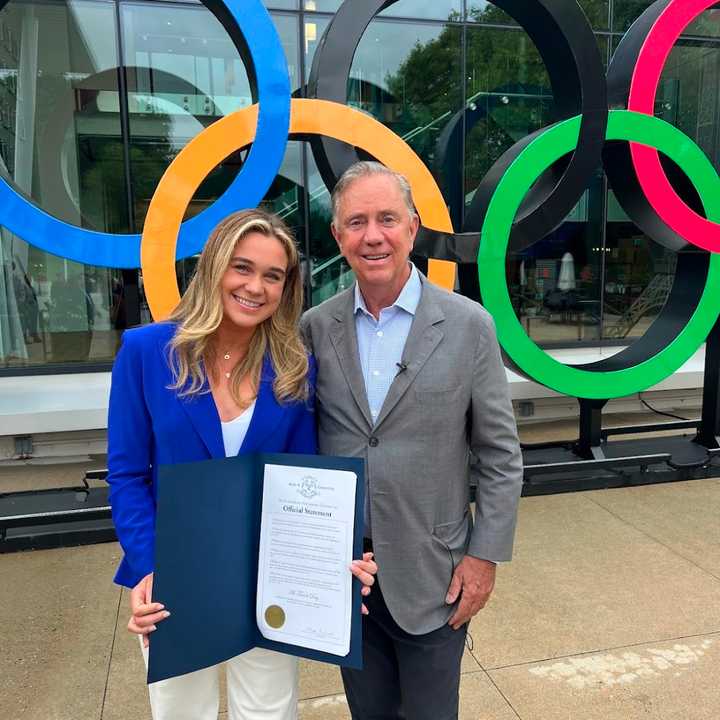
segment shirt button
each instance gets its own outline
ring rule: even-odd
[[[378,335],[376,336],[382,338],[384,333],[382,332],[384,331],[378,331],[376,334]]]
[[[380,374],[381,373],[377,370],[374,370],[372,374],[374,375],[372,376],[379,376]]]
[[[379,443],[379,439],[377,437],[373,436],[371,438],[370,436],[368,443],[370,447],[377,447]]]

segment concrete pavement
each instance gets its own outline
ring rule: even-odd
[[[461,690],[461,720],[717,720],[720,709],[720,478],[660,485],[522,499],[514,562],[501,567],[493,600],[471,623],[472,648],[465,652]],[[120,552],[116,543],[0,556],[0,718],[10,720],[150,720],[138,641],[126,632],[127,596],[110,582]],[[302,662],[300,720],[338,720],[349,717],[337,669],[319,664]]]

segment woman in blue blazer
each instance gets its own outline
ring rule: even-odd
[[[124,555],[114,580],[132,589],[129,630],[140,635],[146,649],[149,635],[170,612],[152,598],[153,559],[157,469],[160,464],[188,462],[258,451],[316,453],[316,435],[313,409],[314,363],[308,358],[297,331],[302,305],[302,288],[297,251],[290,231],[280,219],[257,209],[233,214],[220,223],[208,239],[187,292],[168,321],[127,331],[113,369],[108,423],[108,478],[113,517]],[[229,719],[234,720],[289,720],[296,716],[296,658],[256,648],[227,662]],[[210,668],[149,685],[153,720],[216,720],[219,706],[218,668]],[[351,570],[369,589],[377,566],[367,554]]]

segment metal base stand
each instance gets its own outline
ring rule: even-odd
[[[528,495],[706,478],[716,476],[720,471],[720,464],[714,464],[720,456],[720,320],[708,335],[706,346],[702,411],[699,419],[646,424],[602,429],[602,410],[607,400],[578,399],[580,412],[577,441],[524,445],[525,479],[524,494]],[[685,434],[667,437],[647,437],[651,433],[670,430]],[[623,440],[610,439],[621,435],[636,437]]]
[[[577,441],[572,442],[542,443],[523,447],[525,469],[523,494],[531,495],[705,478],[717,475],[720,468],[713,463],[720,455],[720,320],[709,334],[706,347],[702,413],[700,419],[602,429],[602,412],[607,400],[579,399],[580,413]],[[85,476],[84,487],[14,493],[0,495],[0,552],[32,548],[53,547],[115,540],[106,488],[89,488],[88,479],[104,479],[106,471],[92,471]],[[646,437],[650,433],[668,430],[689,432],[681,436],[667,437]],[[635,435],[633,440],[610,440],[619,435]]]
[[[74,487],[0,494],[0,553],[31,549],[42,549],[80,545],[99,542],[114,541],[116,537],[111,517],[107,487],[89,487],[89,479],[104,479],[106,470],[87,472],[82,486]]]

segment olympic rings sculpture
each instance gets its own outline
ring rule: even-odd
[[[228,214],[241,207],[253,207],[260,203],[280,168],[284,154],[289,121],[290,99],[290,83],[286,60],[273,22],[260,0],[206,0],[205,4],[216,14],[235,42],[248,67],[253,69],[260,109],[256,134],[257,143],[253,146],[241,170],[226,191],[214,204],[183,224],[178,241],[179,258],[199,252],[212,229]],[[93,231],[63,222],[31,203],[15,188],[3,180],[0,184],[0,224],[40,249],[77,262],[107,267],[140,268],[141,235],[124,235]],[[1,9],[9,0],[0,0]]]
[[[549,73],[556,108],[555,122],[519,141],[499,158],[478,186],[461,232],[454,230],[443,196],[428,169],[403,140],[372,118],[347,106],[347,81],[356,47],[373,16],[397,0],[346,0],[331,21],[316,52],[308,84],[309,99],[291,99],[287,65],[272,21],[260,0],[204,0],[232,36],[255,82],[257,104],[218,120],[195,137],[176,157],[161,179],[149,207],[142,237],[95,232],[63,223],[32,204],[7,182],[0,182],[0,223],[33,245],[71,260],[109,267],[142,267],[147,300],[155,320],[165,317],[180,299],[173,262],[200,250],[211,229],[229,212],[260,203],[279,169],[288,137],[308,140],[324,181],[331,189],[340,174],[357,158],[356,147],[408,176],[422,225],[415,249],[428,257],[429,279],[451,290],[455,286],[455,262],[477,264],[481,298],[496,320],[498,336],[509,363],[526,376],[562,393],[589,399],[608,399],[641,391],[675,372],[700,347],[720,314],[720,216],[720,179],[702,150],[685,134],[653,115],[657,84],[668,54],[684,29],[716,0],[656,0],[630,28],[616,50],[606,76],[591,28],[576,0],[493,0],[523,27],[537,47]],[[562,365],[537,346],[522,329],[511,304],[504,271],[507,248],[524,249],[556,228],[579,200],[596,169],[602,165],[626,214],[650,237],[678,253],[677,272],[666,304],[646,333],[629,347],[599,362],[575,367]],[[230,153],[249,146],[248,158],[227,191],[197,217],[182,223],[183,214],[203,178]],[[440,141],[451,144],[473,119],[465,109],[449,122]],[[685,177],[681,187],[669,180],[657,152],[670,159]]]

